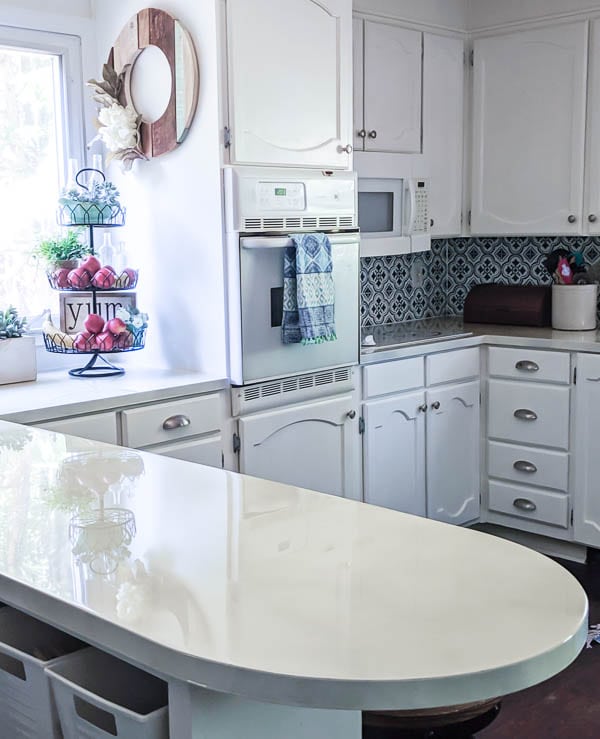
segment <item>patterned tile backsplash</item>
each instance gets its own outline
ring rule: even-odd
[[[544,259],[553,250],[559,248],[582,251],[587,265],[600,270],[600,237],[534,237],[497,237],[438,239],[432,241],[431,251],[413,255],[402,255],[387,257],[369,257],[361,259],[361,322],[363,327],[447,315],[461,315],[468,291],[476,284],[492,283],[528,285],[549,284],[551,280],[544,266]],[[414,286],[413,274],[420,261],[425,269],[421,286]]]

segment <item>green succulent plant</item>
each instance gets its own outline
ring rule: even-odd
[[[0,309],[0,340],[22,337],[28,319],[19,317],[17,309],[12,306],[10,306],[4,311]]]
[[[90,249],[88,245],[79,241],[81,229],[75,229],[68,232],[66,236],[56,236],[53,238],[44,239],[39,242],[35,248],[34,255],[46,262],[50,266],[64,260],[73,260],[83,258],[90,253]]]

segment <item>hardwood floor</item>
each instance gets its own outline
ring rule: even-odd
[[[506,697],[499,716],[491,726],[477,734],[478,739],[600,739],[600,644],[595,644],[589,649],[584,649],[572,665],[557,676],[535,687]],[[590,604],[590,624],[600,624],[600,552],[590,552],[587,565],[582,565],[561,561],[563,565],[579,580],[586,591]]]

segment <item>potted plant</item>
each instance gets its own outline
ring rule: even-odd
[[[20,318],[16,308],[10,306],[5,310],[0,309],[0,384],[5,384],[35,380],[37,376],[36,353],[34,336],[24,336],[26,322],[26,318]]]
[[[59,268],[63,268],[72,269],[78,266],[78,260],[87,256],[90,252],[89,246],[79,240],[81,230],[77,229],[68,232],[66,236],[62,236],[58,235],[54,237],[41,240],[37,245],[34,251],[34,255],[45,262],[48,272]]]
[[[124,215],[118,200],[119,192],[111,181],[95,181],[86,188],[74,188],[67,190],[59,200],[61,208],[61,220],[64,225],[99,225],[112,223],[118,218]]]

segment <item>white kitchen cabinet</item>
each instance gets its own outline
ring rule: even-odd
[[[360,437],[358,427],[358,415],[354,394],[344,394],[334,398],[275,409],[239,418],[240,472],[245,474],[354,499],[361,499]]]
[[[575,22],[477,39],[474,43],[474,90],[472,200],[471,229],[473,234],[567,234],[580,232],[582,219],[588,29],[587,22]]]
[[[145,451],[199,464],[215,467],[223,467],[223,440],[221,434],[212,434],[206,437],[190,439],[163,444],[153,447],[147,447],[142,450]]]
[[[480,506],[480,484],[479,469],[480,447],[480,390],[479,381],[428,390],[426,396],[428,407],[426,423],[427,510],[427,517],[449,523],[462,524],[478,519]]]
[[[426,356],[426,362],[420,357],[367,366],[363,370],[365,394],[368,398],[363,407],[365,433],[363,442],[365,502],[457,524],[470,522],[478,519],[480,502],[480,410],[478,349],[469,348]],[[411,386],[420,379],[423,386],[425,374],[431,387],[374,398],[377,393],[390,393],[403,386]]]
[[[423,36],[421,32],[404,28],[390,23],[356,19],[354,25],[354,148],[370,151],[408,153],[420,153],[422,148],[422,70]]]
[[[118,444],[118,427],[117,416],[115,412],[104,412],[100,413],[92,413],[87,415],[48,421],[34,424],[36,427],[47,430],[111,444]]]
[[[230,145],[230,163],[239,164],[330,168],[347,169],[352,165],[352,16],[351,0],[290,0],[275,3],[269,0],[226,0],[226,20]]]
[[[574,537],[576,541],[595,547],[600,547],[600,455],[598,451],[598,441],[600,437],[600,355],[577,354],[577,384],[574,393],[575,397],[574,410],[575,417],[573,447],[573,513]]]
[[[411,393],[405,393],[381,400],[373,400],[364,404],[365,437],[364,442],[364,498],[365,502],[421,516],[426,516],[425,465],[425,395],[422,391]]]
[[[464,39],[425,33],[423,38],[424,48],[423,91],[423,144],[424,168],[429,178],[429,207],[432,237],[461,235],[462,227],[464,90],[465,67],[464,62]]]
[[[591,24],[588,81],[588,116],[586,154],[586,182],[583,217],[587,227],[587,233],[595,235],[600,234],[600,20],[593,20]]]

